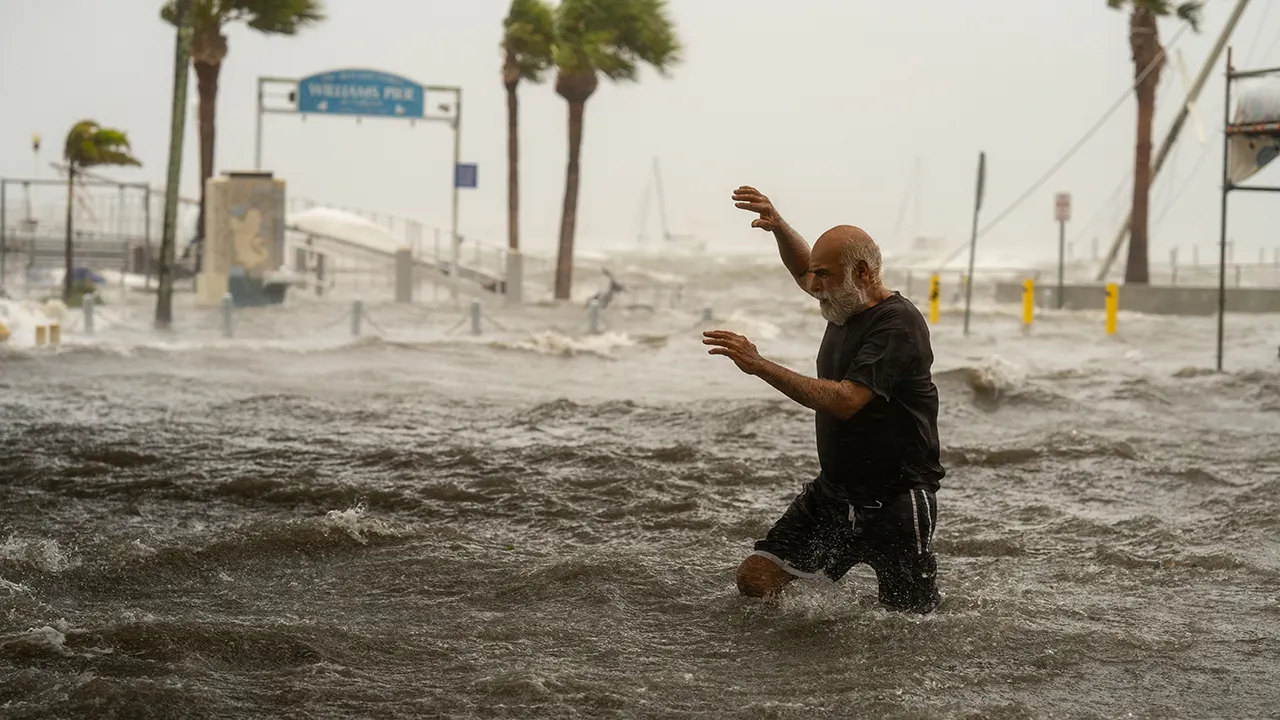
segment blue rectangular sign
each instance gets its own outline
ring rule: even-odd
[[[455,186],[458,188],[478,188],[478,164],[464,164],[460,163],[456,165],[455,174]]]
[[[424,87],[403,77],[370,70],[347,69],[318,74],[301,79],[298,84],[297,105],[299,113],[306,113],[423,118],[425,105]]]

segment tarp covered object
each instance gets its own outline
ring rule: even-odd
[[[1245,132],[1230,136],[1229,143],[1228,176],[1232,183],[1243,183],[1280,155],[1280,78],[1268,77],[1239,81],[1239,98],[1233,123],[1237,129],[1245,129]],[[1263,126],[1255,132],[1247,132],[1249,126]]]

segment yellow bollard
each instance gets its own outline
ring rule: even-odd
[[[1026,279],[1023,284],[1022,307],[1022,319],[1024,331],[1030,331],[1034,318],[1034,279]]]
[[[7,326],[3,321],[0,321],[0,344],[8,340],[10,336],[11,332]]]
[[[52,345],[60,345],[60,325],[55,323],[49,326],[49,343]]]
[[[46,344],[47,340],[47,327],[43,325],[37,325],[35,328],[35,344],[38,346],[42,346]]]
[[[1106,334],[1110,335],[1116,332],[1118,305],[1118,285],[1115,283],[1109,283],[1106,287]]]
[[[940,309],[939,311],[940,299],[940,276],[935,272],[930,278],[929,303],[929,320],[931,324],[937,324],[939,321]]]

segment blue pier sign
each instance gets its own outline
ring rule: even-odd
[[[455,188],[478,188],[478,165],[474,164],[466,164],[458,163],[455,168]]]
[[[297,109],[299,113],[304,113],[421,118],[425,115],[424,87],[406,78],[378,71],[355,69],[343,69],[317,74],[298,80]]]

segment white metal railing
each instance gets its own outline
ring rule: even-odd
[[[286,202],[288,214],[322,208],[342,211],[363,219],[383,229],[395,239],[410,249],[415,259],[432,263],[438,267],[447,267],[451,259],[448,229],[391,213],[320,202],[309,198],[289,197]],[[459,257],[460,268],[475,271],[496,279],[505,279],[509,249],[505,244],[491,242],[475,236],[460,234]],[[555,259],[536,254],[522,253],[526,294],[540,289],[542,277],[554,273]]]

